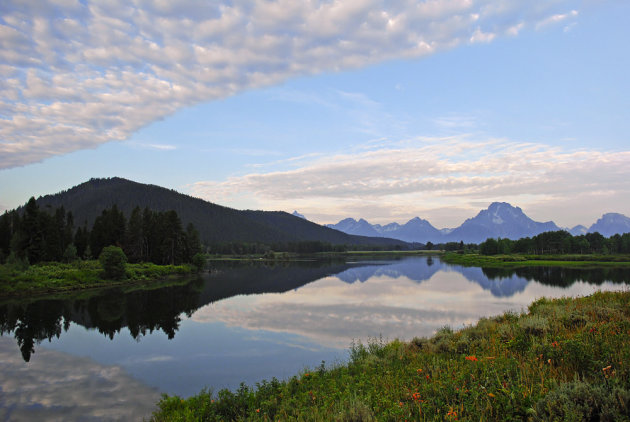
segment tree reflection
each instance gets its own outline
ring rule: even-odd
[[[607,281],[616,284],[628,283],[630,279],[630,268],[617,267],[603,268],[577,268],[555,267],[523,267],[512,269],[482,268],[483,274],[491,280],[503,279],[515,276],[523,278],[529,281],[535,281],[545,285],[561,287],[568,287],[577,282],[585,282],[591,284],[600,285]]]
[[[497,297],[509,297],[525,289],[530,280],[557,287],[568,287],[579,281],[599,285],[606,281],[626,284],[630,279],[630,268],[613,268],[581,269],[557,267],[528,267],[513,269],[504,269],[446,266],[437,257],[401,259],[383,262],[348,263],[344,261],[263,263],[259,262],[215,264],[213,271],[189,282],[182,281],[159,285],[152,283],[144,287],[132,287],[80,292],[52,298],[8,301],[0,305],[0,335],[13,333],[24,360],[29,362],[37,344],[60,337],[73,323],[97,331],[111,340],[126,327],[135,340],[160,330],[171,340],[178,331],[184,314],[190,317],[197,309],[210,303],[237,295],[286,292],[333,274],[341,280],[349,283],[364,282],[375,276],[395,278],[403,276],[420,284],[429,279],[437,272],[445,269],[458,271],[467,279],[478,284]]]

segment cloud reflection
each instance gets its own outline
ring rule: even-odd
[[[121,367],[100,365],[90,359],[73,356],[55,351],[41,349],[29,364],[23,361],[12,339],[0,337],[0,383],[1,389],[0,420],[39,420],[84,421],[94,420],[105,421],[128,421],[139,420],[150,415],[160,397],[157,391],[132,378]]]

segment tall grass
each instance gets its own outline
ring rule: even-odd
[[[416,338],[409,342],[395,341],[386,343],[379,339],[352,345],[348,364],[327,368],[323,365],[282,381],[274,379],[249,387],[243,384],[236,391],[220,390],[217,395],[208,390],[188,399],[163,395],[152,421],[205,421],[226,420],[297,421],[444,420],[630,420],[630,292],[597,293],[585,298],[552,300],[542,299],[533,303],[526,314],[507,313],[498,317],[480,320],[476,325],[455,332],[446,327],[431,338]]]

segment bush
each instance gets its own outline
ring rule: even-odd
[[[206,263],[207,262],[205,254],[201,253],[196,253],[192,258],[192,264],[196,269],[199,273],[205,269]]]
[[[99,257],[99,261],[101,264],[106,278],[115,279],[120,279],[125,277],[125,265],[127,261],[127,258],[122,249],[116,246],[106,246],[102,251]]]
[[[554,421],[607,421],[626,420],[630,414],[630,395],[628,391],[617,387],[612,391],[603,386],[593,386],[580,381],[576,381],[564,384],[549,393],[535,405],[535,420]]]

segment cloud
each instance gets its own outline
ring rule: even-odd
[[[105,142],[126,139],[135,131],[186,106],[226,97],[250,89],[276,84],[295,76],[352,69],[391,59],[420,57],[467,43],[487,42],[502,34],[516,34],[521,28],[560,21],[574,1],[560,0],[536,4],[518,1],[494,2],[487,0],[442,0],[385,2],[381,0],[292,2],[287,0],[239,2],[161,2],[112,0],[104,2],[5,0],[0,8],[0,168],[16,167],[80,149],[93,148]]]
[[[253,173],[220,181],[201,181],[188,186],[192,194],[214,202],[229,204],[232,197],[249,196],[255,204],[266,209],[298,209],[316,219],[328,218],[327,222],[350,216],[409,219],[416,213],[440,214],[438,210],[448,206],[462,209],[469,215],[472,210],[478,210],[478,204],[498,200],[510,201],[521,206],[541,204],[553,200],[559,208],[566,200],[584,200],[583,209],[600,216],[603,211],[593,208],[603,204],[591,202],[592,195],[617,197],[616,208],[620,213],[630,208],[630,202],[618,198],[627,198],[630,191],[630,174],[627,167],[630,157],[630,151],[569,150],[540,144],[514,142],[505,140],[473,140],[465,136],[446,138],[427,138],[409,141],[356,153],[316,157],[308,162],[302,161],[299,167],[283,171]],[[444,222],[449,226],[459,225],[462,221]],[[559,212],[554,218],[562,217],[564,212]]]
[[[576,18],[579,14],[577,10],[573,10],[568,13],[558,14],[553,15],[546,18],[537,23],[535,27],[537,30],[549,25],[559,23],[567,20],[568,19],[572,19]],[[565,31],[568,26],[565,26]]]
[[[140,143],[135,142],[133,143],[129,143],[129,146],[135,148],[152,150],[163,151],[169,151],[176,150],[178,146],[174,145],[164,144],[141,143]]]

